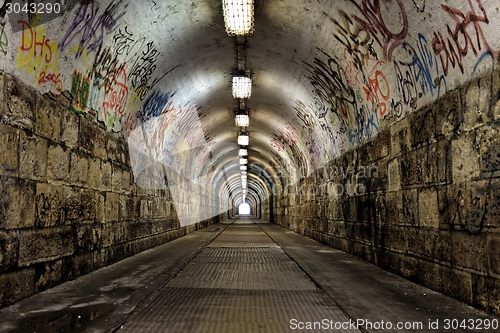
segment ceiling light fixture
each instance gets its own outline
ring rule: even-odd
[[[241,156],[248,156],[248,152],[247,149],[239,149],[238,155]]]
[[[244,165],[248,163],[248,160],[244,158],[241,158],[239,161],[241,165]]]
[[[249,138],[248,134],[244,133],[241,133],[238,137],[238,145],[243,146],[248,146],[249,144]]]
[[[245,165],[241,165],[240,168],[241,171],[246,171],[247,170],[247,166]]]
[[[250,98],[252,89],[252,83],[251,79],[245,76],[235,76],[233,77],[232,86],[232,93],[234,98],[239,98],[243,99]]]
[[[253,34],[254,26],[254,0],[223,0],[222,3],[226,31],[229,36],[242,36],[249,35]]]
[[[245,114],[237,114],[235,117],[235,122],[236,126],[243,127],[248,127],[249,125],[249,116]]]

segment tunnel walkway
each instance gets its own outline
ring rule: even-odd
[[[358,258],[263,221],[249,218],[239,218],[216,224],[44,292],[0,310],[0,332],[227,332],[290,332],[294,331],[323,332],[478,332],[466,329],[446,330],[446,320],[499,320],[494,317],[455,300],[400,278]],[[429,329],[429,323],[437,323],[439,329]],[[396,329],[397,325],[405,325],[412,329]],[[497,332],[493,329],[482,329],[481,332]],[[315,322],[323,328],[313,330]]]
[[[256,224],[250,218],[241,218],[230,226],[209,245],[143,307],[129,318],[120,332],[219,332],[290,332],[289,321],[294,318],[300,320],[308,318],[318,321],[327,318],[336,322],[348,322],[349,320],[329,297],[312,282],[290,257]],[[340,332],[359,332],[359,330],[347,329]]]

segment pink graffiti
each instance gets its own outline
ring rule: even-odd
[[[278,150],[278,152],[284,151],[285,147],[283,138],[275,134],[274,133],[272,137],[270,140],[270,145]]]

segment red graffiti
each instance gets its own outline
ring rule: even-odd
[[[450,65],[454,69],[457,65],[463,74],[464,72],[463,64],[462,59],[467,56],[470,50],[476,57],[483,50],[491,53],[496,60],[499,60],[500,51],[492,49],[485,37],[484,33],[480,25],[482,23],[489,24],[489,20],[486,12],[480,0],[467,0],[470,7],[470,9],[466,14],[459,9],[450,7],[445,5],[441,5],[444,11],[450,15],[455,23],[453,28],[447,25],[448,38],[443,36],[441,32],[435,31],[432,43],[434,53],[439,56],[443,69],[445,75],[447,75]],[[476,2],[479,8],[480,14],[477,13],[472,1]]]
[[[278,150],[279,153],[285,149],[284,139],[273,133],[273,137],[270,140],[270,145]]]
[[[40,85],[46,83],[50,83],[54,85],[59,93],[62,92],[63,88],[62,82],[60,79],[60,74],[54,75],[56,74],[49,73],[45,73],[47,72],[43,71],[39,74],[39,78],[38,83]]]
[[[118,78],[114,73],[110,74],[110,79],[105,88],[106,92],[105,99],[102,104],[104,111],[104,119],[106,123],[109,116],[111,125],[115,120],[117,115],[123,115],[125,112],[125,108],[127,103],[128,97],[128,88],[126,84],[126,72],[123,68],[122,70],[118,72]]]
[[[360,85],[358,84],[363,84],[363,76],[361,70],[362,66],[356,61],[353,58],[349,53],[349,50],[346,48],[344,51],[344,58],[338,59],[341,66],[341,70],[345,77],[347,82],[353,86]]]
[[[380,0],[362,0],[359,5],[356,0],[350,0],[361,13],[363,17],[352,15],[353,20],[357,22],[369,32],[378,44],[382,47],[385,60],[391,60],[394,49],[401,44],[407,35],[408,31],[408,21],[406,12],[403,4],[401,0],[395,0],[399,8],[399,13],[393,13],[394,9],[390,9],[385,6],[387,11],[384,15]],[[399,16],[401,20],[399,31],[392,31],[387,25],[384,19],[384,16],[393,18]]]
[[[282,137],[287,141],[290,146],[291,146],[297,143],[297,135],[293,134],[295,133],[295,129],[293,127],[290,123],[287,123],[285,127],[286,128],[279,129],[279,132]]]
[[[134,131],[137,127],[137,118],[130,113],[128,113],[125,123],[125,126],[128,136],[130,136],[132,131]]]
[[[358,57],[358,62],[349,59],[348,51],[347,48],[344,52],[346,58],[340,59],[340,63],[343,65],[342,71],[348,82],[353,86],[362,85],[366,100],[375,106],[375,111],[378,111],[380,117],[384,117],[387,110],[387,106],[386,101],[390,100],[390,88],[389,83],[384,73],[376,67],[382,65],[386,62],[372,58],[366,58],[361,61]]]
[[[37,32],[32,29],[29,23],[23,20],[19,20],[18,23],[22,25],[21,47],[19,48],[23,51],[29,51],[34,53],[32,55],[34,59],[38,56],[43,57],[46,63],[48,63],[52,60],[52,56],[53,52],[50,45],[50,39],[46,38],[45,35],[37,36]]]
[[[368,82],[363,88],[366,95],[366,99],[373,104],[376,104],[376,109],[381,117],[385,116],[387,109],[387,104],[383,101],[388,101],[390,97],[390,93],[389,82],[385,76],[380,70],[376,70],[373,77],[374,78],[368,77]]]

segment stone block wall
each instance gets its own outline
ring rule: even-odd
[[[217,221],[220,215],[181,228],[162,165],[153,163],[142,179],[134,179],[126,141],[117,134],[106,131],[90,112],[84,116],[70,112],[71,100],[65,95],[42,95],[9,75],[0,73],[0,308],[56,285],[189,233]],[[195,200],[198,208],[217,212],[209,196],[190,197],[190,201]],[[146,188],[137,184],[152,182],[164,185]]]
[[[356,255],[403,277],[500,316],[500,70],[495,71],[446,94],[433,103],[401,119],[390,119],[377,137],[354,150],[348,151],[311,176],[292,186],[275,201],[275,217],[278,224],[336,248]]]

